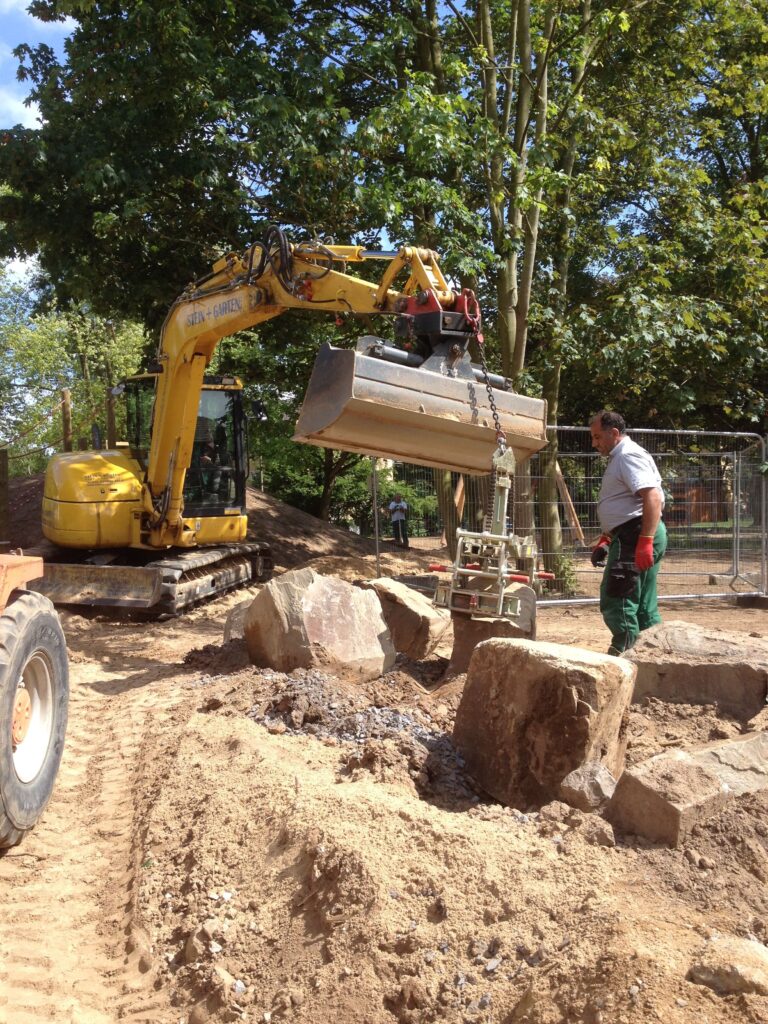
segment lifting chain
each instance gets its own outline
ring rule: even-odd
[[[494,422],[498,447],[502,454],[506,449],[506,436],[502,430],[490,380],[485,354],[484,342],[478,335],[478,346],[480,355],[481,367],[485,381],[485,385]]]
[[[480,355],[481,368],[483,372],[489,403],[493,418],[499,452],[503,454],[506,450],[506,436],[502,429],[498,412],[493,393],[486,361],[484,343],[483,339],[478,335],[478,347]],[[484,525],[486,532],[490,532],[493,523],[493,519],[496,485],[496,470],[493,464],[490,472],[489,487],[485,512]],[[513,474],[511,482],[509,509],[508,517],[511,524],[511,532],[514,533],[515,491],[515,478]]]

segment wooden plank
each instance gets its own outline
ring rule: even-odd
[[[460,475],[455,489],[454,498],[454,502],[457,512],[457,518],[458,522],[461,522],[464,511],[466,497],[464,475]]]
[[[586,546],[585,538],[561,469],[556,461],[555,468],[556,482],[561,502],[563,503],[569,527],[582,546]]]

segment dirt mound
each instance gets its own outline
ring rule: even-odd
[[[41,518],[44,478],[42,473],[30,477],[12,478],[9,482],[9,541],[12,549],[22,548],[25,552],[40,545],[44,540],[42,532]]]
[[[364,538],[285,504],[265,493],[249,487],[247,491],[247,510],[249,521],[249,537],[267,542],[272,549],[276,566],[283,570],[308,563],[320,573],[338,575],[344,578],[371,578],[376,575],[376,549],[374,540]],[[385,545],[379,554],[382,573],[393,575],[399,572],[425,571],[427,566],[434,558],[434,552],[420,554],[415,550],[402,551]]]
[[[449,739],[456,694],[441,687],[430,693],[400,672],[360,688],[312,670],[285,674],[248,669],[233,675],[198,679],[180,744],[156,769],[163,782],[151,809],[138,903],[139,925],[149,934],[160,985],[191,1024],[236,1020],[313,1022],[331,1017],[345,1024],[417,1024],[437,1021],[547,1024],[621,1022],[760,1021],[768,1012],[768,1000],[758,995],[720,997],[686,980],[688,967],[714,932],[765,938],[767,904],[760,879],[766,800],[752,799],[697,832],[698,854],[654,848],[625,836],[614,848],[595,832],[596,819],[556,803],[538,813],[525,814],[490,803],[474,790]],[[653,712],[646,708],[635,732],[652,732]],[[659,715],[658,732],[689,720],[682,714],[674,722]],[[717,714],[711,707],[703,717],[709,725]]]
[[[766,798],[737,802],[694,834],[689,849],[671,852],[620,835],[612,848],[591,817],[554,803],[537,815],[507,811],[473,790],[450,739],[463,679],[436,685],[445,663],[399,660],[391,673],[360,687],[318,672],[262,673],[247,664],[242,640],[221,645],[225,618],[244,597],[235,592],[165,623],[114,622],[67,613],[63,617],[71,658],[70,727],[59,780],[43,820],[26,842],[0,859],[0,974],[14,980],[1,991],[9,1023],[182,1024],[334,1020],[346,1024],[447,1021],[451,1024],[643,1024],[659,1020],[676,1024],[749,1024],[768,1019],[766,998],[750,993],[722,996],[686,978],[692,964],[717,950],[717,934],[765,944],[768,934]],[[647,757],[671,745],[690,746],[739,727],[713,709],[649,703],[631,712],[631,753]],[[541,639],[604,648],[606,635],[597,608],[543,609],[538,624]],[[763,629],[764,611],[698,603],[675,611],[694,621],[750,631]]]
[[[331,575],[351,582],[362,579],[367,580],[373,577],[376,571],[375,556],[368,555],[364,557],[358,556],[347,557],[343,556],[322,556],[311,559],[303,564],[302,568],[309,568],[322,575]]]
[[[311,560],[316,571],[348,578],[371,578],[376,575],[375,542],[323,521],[249,486],[246,490],[246,508],[249,521],[248,537],[270,544],[278,571],[302,565]],[[44,476],[40,474],[31,477],[11,479],[9,485],[10,547],[50,556],[53,550],[42,534],[41,517]],[[424,571],[433,555],[387,550],[386,546],[380,553],[381,573],[392,575],[402,572]]]

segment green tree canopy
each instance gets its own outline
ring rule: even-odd
[[[37,255],[60,303],[83,302],[98,316],[136,319],[156,329],[175,294],[223,252],[259,237],[267,220],[293,227],[298,237],[327,234],[339,241],[417,241],[443,250],[448,271],[482,295],[491,363],[547,397],[553,418],[581,419],[598,405],[613,404],[637,424],[720,426],[758,423],[765,389],[766,247],[766,74],[767,0],[671,0],[663,5],[634,0],[513,1],[360,0],[345,6],[315,0],[130,4],[40,0],[31,6],[39,18],[73,17],[76,24],[61,61],[46,47],[16,51],[43,119],[39,130],[14,129],[0,149],[0,255]],[[285,318],[260,330],[253,359],[243,346],[225,346],[239,372],[286,372],[291,384],[268,399],[286,408],[286,394],[299,395],[323,330],[293,317],[293,337],[268,368],[265,348],[279,343]],[[320,452],[295,455],[297,473],[309,458],[317,475]],[[329,465],[314,487],[327,505]]]
[[[104,439],[106,435],[106,389],[139,368],[145,342],[144,333],[140,325],[98,318],[85,308],[76,308],[67,312],[45,311],[32,313],[27,289],[9,278],[6,272],[0,272],[0,390],[3,412],[0,428],[0,444],[8,446],[11,471],[14,475],[42,470],[50,453],[62,447],[62,389],[70,390],[73,412],[72,425],[75,438],[90,437],[94,423]]]

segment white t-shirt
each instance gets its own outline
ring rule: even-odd
[[[389,510],[391,514],[391,520],[394,522],[405,520],[406,516],[407,503],[404,501],[398,502],[392,501],[389,506]]]
[[[598,502],[598,516],[602,530],[608,532],[631,519],[643,514],[642,498],[637,492],[648,487],[656,487],[662,495],[662,509],[664,504],[662,481],[657,467],[651,455],[639,445],[625,435],[609,454],[607,466],[602,481]]]

